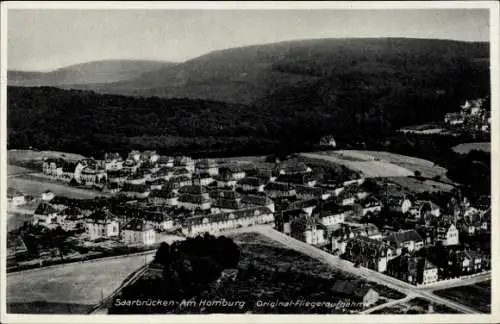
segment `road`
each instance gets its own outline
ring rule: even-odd
[[[467,314],[476,314],[480,312],[458,303],[435,295],[430,291],[419,288],[397,279],[367,268],[361,267],[356,267],[350,262],[328,253],[304,242],[299,241],[269,227],[266,228],[255,228],[256,231],[287,246],[287,247],[322,261],[337,269],[362,277],[369,281],[375,282],[396,290],[400,291],[408,296],[424,298],[435,303],[441,304]],[[465,280],[462,284],[466,284]]]
[[[414,298],[414,296],[412,295],[404,298],[391,301],[390,302],[375,306],[376,307],[369,308],[359,313],[362,314],[368,314],[373,313],[373,312],[384,308],[389,307],[402,303],[407,302]]]
[[[491,280],[491,271],[478,274],[470,278],[459,279],[451,281],[447,281],[439,282],[430,286],[425,287],[421,287],[420,290],[429,291],[433,291],[447,289],[456,287],[461,286],[469,285],[481,282],[488,280]]]

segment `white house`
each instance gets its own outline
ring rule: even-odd
[[[444,246],[449,246],[458,245],[459,243],[459,232],[458,230],[454,224],[448,224],[450,225],[445,225],[437,227],[437,239],[441,241]]]
[[[25,204],[25,196],[21,193],[14,189],[10,187],[7,190],[7,199],[8,207],[16,207]]]
[[[156,239],[155,235],[156,235],[155,231],[152,225],[141,219],[131,219],[125,226],[122,232],[122,237],[124,241],[130,244],[135,244],[150,245],[154,244]]]
[[[85,224],[87,233],[91,239],[103,238],[116,237],[119,235],[119,224],[116,216],[111,213],[106,209],[102,209],[95,212],[89,216],[86,220]]]
[[[263,178],[255,177],[246,177],[242,179],[240,179],[237,183],[237,187],[244,191],[264,192],[264,188],[266,184],[266,183]]]
[[[44,201],[42,201],[37,207],[33,215],[32,222],[33,224],[48,225],[56,222],[58,210],[48,203]]]

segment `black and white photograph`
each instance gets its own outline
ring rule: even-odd
[[[499,251],[497,208],[499,193],[493,179],[498,130],[498,3],[493,1],[389,3],[369,2],[282,2],[204,3],[196,2],[79,2],[2,2],[1,211],[1,322],[96,322],[137,318],[174,321],[178,314],[208,324],[206,314],[245,315],[237,320],[253,322],[277,315],[306,315],[332,323],[336,315],[348,315],[358,322],[376,322],[374,318],[418,322],[498,322],[494,283]],[[220,324],[225,319],[212,316],[207,318]]]

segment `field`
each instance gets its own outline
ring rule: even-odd
[[[145,261],[145,256],[134,256],[123,258],[92,262],[68,264],[47,269],[7,274],[7,312],[40,313],[84,313],[88,306],[98,303],[102,297],[106,297],[118,287],[126,277],[143,265]],[[148,262],[153,257],[149,255]]]
[[[47,190],[51,190],[57,195],[68,196],[66,197],[85,199],[101,196],[106,196],[108,195],[97,191],[89,190],[71,187],[64,183],[55,182],[48,179],[38,179],[33,177],[29,178],[11,177],[8,180],[8,186],[13,188],[25,194],[36,196]]]
[[[417,193],[427,191],[431,192],[435,192],[439,191],[446,192],[453,190],[454,186],[449,184],[427,179],[425,180],[419,180],[415,178],[411,177],[391,177],[387,179],[396,184],[402,188],[411,192]]]
[[[470,152],[472,150],[478,150],[488,152],[492,151],[491,150],[491,143],[489,142],[479,142],[475,143],[463,143],[453,147],[453,151],[460,154],[466,154]]]
[[[478,283],[470,285],[461,286],[448,289],[440,290],[434,292],[435,294],[458,302],[462,304],[473,308],[481,312],[486,313],[491,313],[491,281],[486,281],[484,282]]]
[[[10,177],[15,176],[19,176],[24,174],[28,174],[33,172],[33,170],[15,165],[10,165],[9,163],[7,166],[7,175]]]
[[[448,307],[444,305],[432,303],[426,300],[421,298],[415,298],[405,302],[400,303],[391,306],[382,308],[375,311],[370,314],[427,314],[429,310],[429,306],[432,304],[432,313],[443,314],[457,314],[457,311]]]
[[[31,163],[35,162],[41,163],[44,158],[63,158],[67,160],[72,160],[76,161],[85,158],[84,156],[78,154],[66,153],[64,152],[48,151],[22,150],[9,150],[7,155],[7,159],[9,164],[18,165],[22,165]]]
[[[32,214],[24,213],[15,213],[7,211],[7,232],[18,229],[18,228],[22,227],[25,222],[27,221],[31,221],[32,217],[33,217]]]

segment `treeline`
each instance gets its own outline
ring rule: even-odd
[[[138,314],[167,313],[176,312],[182,299],[189,300],[209,288],[211,283],[218,279],[224,269],[234,268],[238,265],[240,257],[240,249],[231,239],[223,236],[217,237],[205,233],[205,235],[179,242],[175,242],[170,245],[163,242],[157,251],[154,261],[155,268],[160,269],[160,275],[146,275],[134,284],[124,288],[120,296],[116,296],[109,310],[109,314]],[[152,300],[161,300],[177,302],[173,305],[125,305],[122,301],[130,301],[139,299],[143,301]]]

